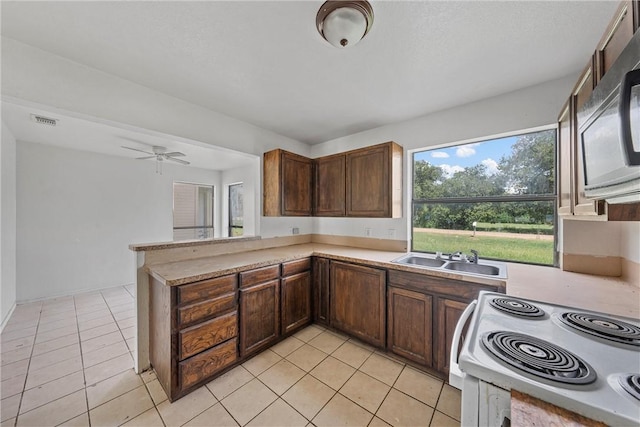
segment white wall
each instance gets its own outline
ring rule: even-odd
[[[18,141],[17,146],[17,300],[22,301],[58,295],[66,295],[87,290],[134,283],[136,270],[129,244],[172,240],[172,189],[174,181],[193,182],[213,185],[220,189],[220,172],[164,163],[162,176],[155,173],[155,163]]]
[[[620,256],[630,261],[640,264],[640,222],[636,221],[637,222],[621,222],[620,225],[620,249],[619,247]]]
[[[0,321],[4,324],[16,301],[16,140],[3,121],[2,123],[0,145],[0,243]]]
[[[261,158],[264,152],[277,148],[282,148],[301,155],[310,156],[310,146],[292,139],[211,110],[175,98],[123,79],[5,37],[0,37],[2,57],[2,96],[23,103],[38,103],[41,107],[52,106],[75,117],[86,118],[108,124],[114,123],[158,132],[175,138],[202,142],[221,147],[256,155]],[[293,221],[281,218],[264,218],[256,224],[255,233],[268,237],[290,234],[290,227],[300,227],[300,233],[311,232],[312,218],[298,218]],[[261,213],[261,194],[257,194],[255,214],[259,217]]]
[[[372,227],[373,237],[380,238],[390,238],[391,230],[395,230],[396,239],[407,240],[409,232],[409,213],[410,202],[407,189],[410,181],[410,167],[411,151],[469,140],[499,136],[506,133],[534,128],[556,123],[558,113],[569,94],[577,76],[567,77],[502,95],[402,122],[385,126],[312,146],[311,157],[317,157],[388,141],[394,141],[404,147],[403,178],[404,197],[403,218],[392,220],[333,218],[317,218],[314,222],[315,232],[323,234],[335,234],[355,236],[364,236],[365,227]]]

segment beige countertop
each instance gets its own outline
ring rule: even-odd
[[[392,252],[314,243],[287,246],[214,256],[147,266],[147,271],[155,278],[166,285],[173,286],[235,273],[316,255],[332,259],[364,264],[376,267],[414,272],[433,276],[494,285],[505,285],[505,280],[466,275],[453,272],[432,270],[392,263],[391,261],[401,256],[405,252]],[[562,271],[558,268],[511,263],[507,263],[506,293],[510,295],[634,318],[640,318],[640,289],[618,278],[587,275]]]

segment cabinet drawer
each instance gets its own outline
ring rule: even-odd
[[[229,275],[221,277],[203,281],[181,286],[178,287],[178,304],[184,304],[213,298],[235,291],[237,287],[237,282],[236,275]]]
[[[180,387],[183,390],[209,377],[217,372],[234,363],[237,359],[237,339],[235,338],[188,359],[178,364],[178,371]]]
[[[206,319],[225,312],[232,309],[236,306],[236,293],[232,292],[213,299],[195,303],[178,308],[178,325],[181,327]]]
[[[282,276],[287,276],[303,272],[310,270],[311,266],[311,261],[309,257],[305,259],[298,260],[287,262],[282,264]]]
[[[244,288],[245,287],[265,282],[279,277],[280,269],[280,265],[274,265],[240,273],[240,286]]]
[[[237,312],[235,311],[226,315],[218,317],[208,321],[183,330],[179,332],[179,351],[178,358],[182,360],[236,336],[238,331],[237,320]]]

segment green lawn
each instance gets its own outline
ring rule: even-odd
[[[489,223],[477,222],[477,230],[496,231],[504,231],[525,233],[538,234],[544,234],[553,235],[553,225],[549,224],[529,224],[509,223],[505,224],[495,223]]]
[[[462,231],[458,234],[445,234],[414,231],[413,240],[413,251],[434,252],[439,251],[447,253],[461,251],[466,254],[470,254],[470,248],[478,251],[481,259],[482,257],[530,263],[553,265],[553,240],[532,240],[509,237],[498,237],[478,236],[472,237],[470,231]]]

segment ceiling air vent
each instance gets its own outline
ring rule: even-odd
[[[34,114],[31,114],[31,120],[37,123],[50,126],[56,126],[58,120]]]

